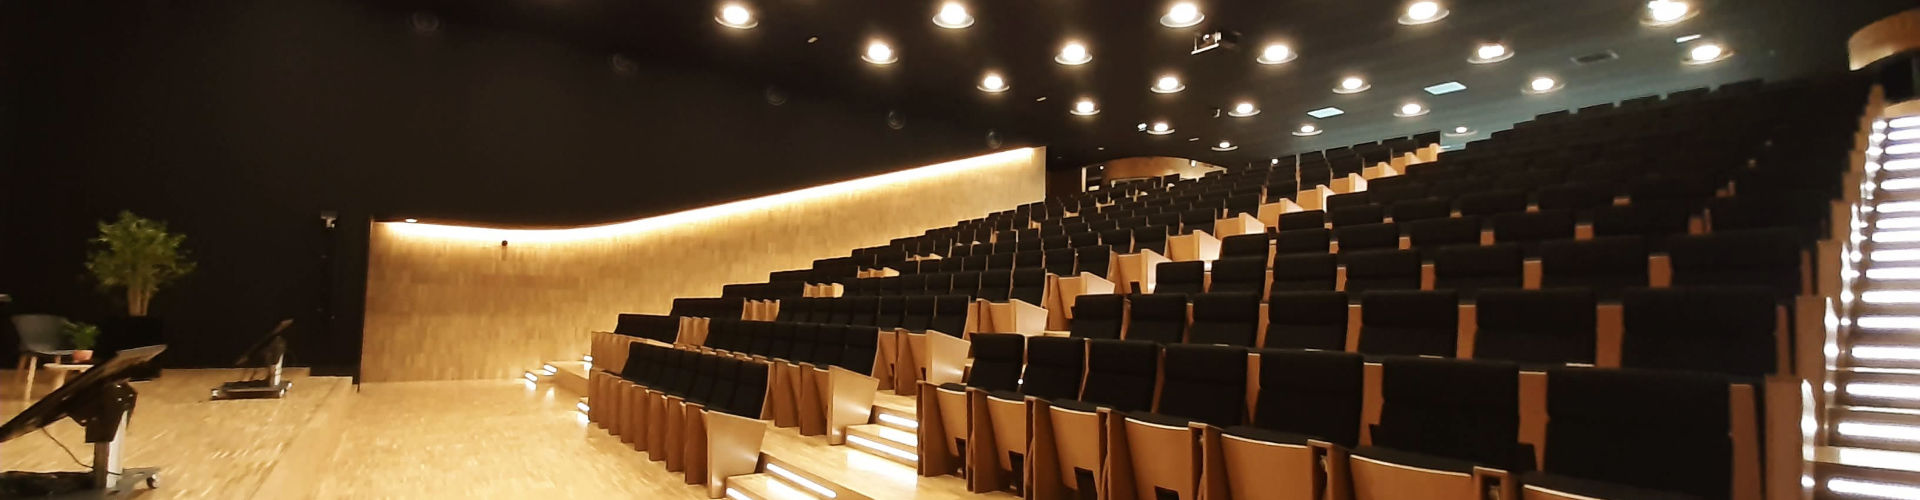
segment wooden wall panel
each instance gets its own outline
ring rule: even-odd
[[[723,284],[765,282],[768,272],[809,267],[814,259],[848,255],[850,251],[1044,198],[1044,148],[1026,148],[610,226],[556,230],[511,230],[400,223],[374,223],[370,243],[361,377],[368,382],[510,378],[549,360],[574,359],[586,352],[590,331],[611,329],[621,312],[667,313],[673,298],[718,296]]]

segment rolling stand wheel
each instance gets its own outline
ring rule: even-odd
[[[145,480],[146,485],[150,489],[157,489],[159,485],[160,478],[157,473],[149,476]]]

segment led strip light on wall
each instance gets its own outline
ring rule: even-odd
[[[943,163],[715,205],[629,221],[602,225],[554,229],[511,229],[423,223],[384,222],[379,224],[398,234],[405,236],[483,241],[542,242],[561,242],[624,236],[660,228],[709,220],[733,215],[758,211],[781,205],[797,203],[950,175],[959,175],[977,169],[1033,157],[1036,153],[1035,148],[1021,148]]]

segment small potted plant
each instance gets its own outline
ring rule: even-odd
[[[71,357],[73,362],[82,363],[91,361],[95,343],[100,334],[100,330],[97,326],[82,322],[67,322],[63,327],[63,332],[69,339],[75,350]]]

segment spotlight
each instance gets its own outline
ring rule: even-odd
[[[1099,109],[1096,103],[1092,99],[1084,98],[1076,102],[1070,112],[1071,114],[1083,116],[1090,116],[1098,113]]]
[[[745,6],[738,4],[728,4],[723,6],[719,14],[715,19],[720,24],[727,27],[739,29],[750,29],[756,27],[758,23],[749,10]]]
[[[1544,76],[1534,78],[1530,81],[1524,91],[1529,94],[1543,94],[1556,91],[1563,87],[1563,83],[1553,78]]]
[[[1437,21],[1446,17],[1449,12],[1437,2],[1431,1],[1420,1],[1409,5],[1404,15],[1399,18],[1398,23],[1405,25],[1414,25],[1425,24]]]
[[[1227,140],[1223,140],[1211,148],[1214,151],[1221,151],[1219,152],[1232,151],[1238,149],[1238,146]]]
[[[1276,43],[1267,46],[1262,50],[1261,54],[1255,61],[1261,64],[1280,64],[1294,60],[1297,56],[1287,45]]]
[[[1427,114],[1430,110],[1421,104],[1415,103],[1405,103],[1396,111],[1395,116],[1400,117],[1415,117]]]
[[[1689,19],[1698,13],[1688,2],[1675,0],[1653,0],[1646,3],[1647,8],[1642,21],[1646,25],[1661,26],[1673,24]]]
[[[1454,137],[1458,137],[1471,136],[1477,132],[1473,129],[1465,125],[1461,126],[1457,126],[1444,132],[1444,135]]]
[[[1146,131],[1148,133],[1152,135],[1167,135],[1176,131],[1167,122],[1161,121],[1152,124]]]
[[[1198,24],[1204,19],[1204,15],[1200,13],[1198,6],[1192,2],[1182,1],[1171,6],[1166,14],[1160,18],[1160,23],[1164,26],[1171,28],[1181,28],[1190,27]]]
[[[1159,78],[1150,90],[1154,92],[1163,94],[1176,93],[1182,91],[1186,88],[1182,82],[1175,76],[1167,75]]]
[[[878,65],[884,65],[894,63],[897,59],[893,49],[887,43],[880,41],[872,41],[867,47],[864,53],[861,57],[863,61]]]
[[[1247,117],[1259,114],[1260,110],[1252,102],[1242,102],[1235,105],[1227,114],[1233,117]]]
[[[983,77],[978,87],[979,90],[991,93],[998,93],[1006,91],[1009,88],[1005,81],[1000,75],[993,73],[989,73]]]
[[[933,23],[942,28],[953,29],[967,28],[974,24],[974,19],[968,12],[964,4],[956,1],[950,1],[943,4],[933,19]]]
[[[1091,60],[1091,56],[1087,47],[1079,42],[1069,42],[1064,45],[1059,53],[1055,58],[1056,63],[1067,65],[1079,65],[1087,63]]]
[[[1293,131],[1291,135],[1304,137],[1318,135],[1324,131],[1312,124],[1304,124],[1295,131]]]
[[[1514,52],[1501,43],[1493,42],[1483,44],[1477,47],[1472,57],[1468,58],[1468,62],[1475,64],[1489,64],[1504,61],[1513,57]]]
[[[1338,94],[1353,94],[1363,92],[1370,89],[1370,84],[1360,77],[1356,76],[1350,76],[1341,80],[1332,91]]]
[[[1723,60],[1731,56],[1733,52],[1716,43],[1709,42],[1697,45],[1689,49],[1685,63],[1692,64],[1706,64]]]

